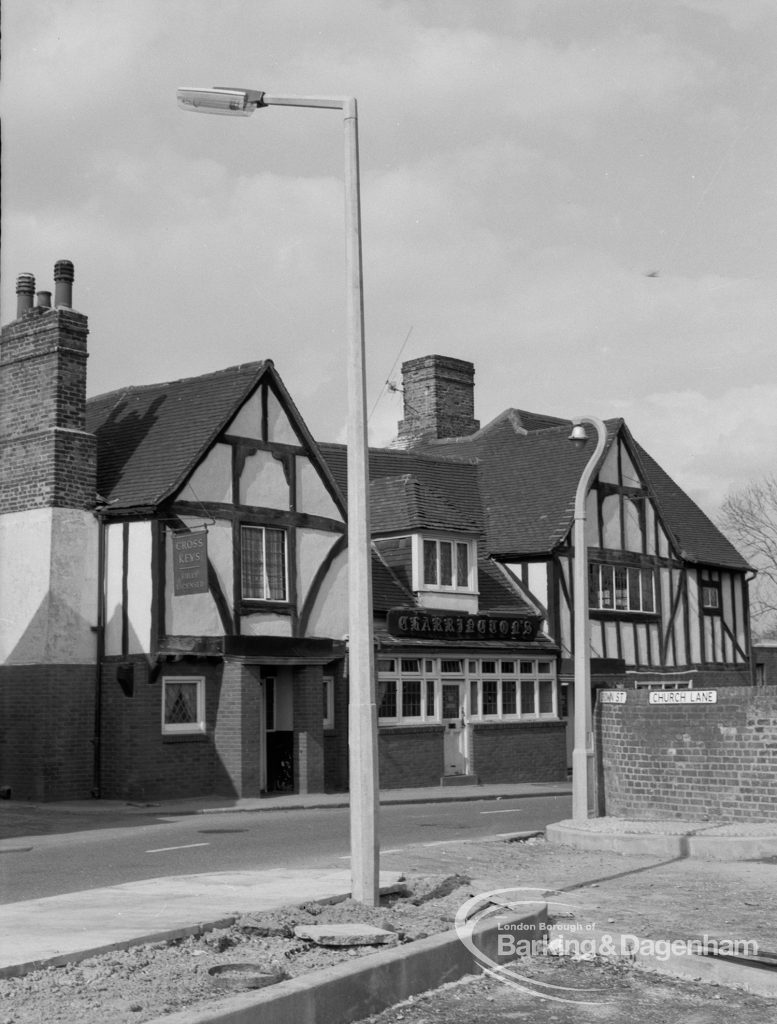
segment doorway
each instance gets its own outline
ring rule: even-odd
[[[266,792],[271,793],[289,793],[294,791],[294,738],[292,716],[292,691],[290,681],[285,679],[283,670],[271,670],[263,674],[265,747],[266,753]]]
[[[468,740],[464,712],[464,681],[446,681],[441,684],[441,714],[444,733],[443,738],[444,776],[468,775]]]

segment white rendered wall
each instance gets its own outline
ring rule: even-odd
[[[96,641],[92,627],[96,625],[97,598],[98,525],[93,515],[83,510],[46,508],[0,515],[0,664],[81,664],[95,661]]]
[[[151,611],[153,586],[152,571],[152,527],[150,521],[129,523],[127,579],[128,653],[149,653],[151,644]]]
[[[296,465],[297,491],[297,509],[302,512],[322,516],[340,521],[344,519],[324,484],[317,469],[307,457],[297,457],[295,461]]]
[[[348,634],[348,590],[347,551],[343,550],[333,561],[322,584],[317,598],[311,610],[307,624],[306,635],[313,637],[329,637],[340,640]]]

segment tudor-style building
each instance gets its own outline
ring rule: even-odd
[[[748,564],[711,521],[634,439],[622,419],[607,422],[607,444],[588,497],[586,526],[589,566],[590,639],[594,683],[675,686],[746,685],[749,681]],[[575,491],[590,453],[569,443],[570,421],[510,408],[482,429],[473,421],[454,436],[450,432],[466,402],[472,409],[473,365],[435,355],[403,364],[405,419],[400,426],[400,441],[417,453],[442,461],[469,460],[478,467],[479,491],[484,508],[485,546],[492,560],[507,567],[541,609],[548,634],[560,649],[559,676],[563,684],[571,679],[574,629],[572,582],[574,551],[572,529]],[[435,374],[439,379],[433,388],[428,383]]]
[[[0,790],[16,798],[61,799],[93,795],[131,799],[345,789],[348,783],[346,451],[313,440],[271,360],[168,383],[131,387],[85,401],[87,318],[72,309],[73,265],[59,261],[55,302],[26,275],[19,277],[17,318],[3,329],[0,349]],[[474,366],[461,360],[432,355],[403,365],[405,412],[395,447],[370,451],[373,594],[381,786],[547,780],[567,776],[565,725],[573,630],[571,526],[575,489],[587,457],[568,442],[570,422],[511,409],[481,429],[474,417]],[[710,685],[748,681],[747,565],[714,526],[633,440],[624,423],[614,420],[588,505],[593,684]]]

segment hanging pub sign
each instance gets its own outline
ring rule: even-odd
[[[207,528],[196,530],[176,531],[172,534],[174,596],[182,596],[208,592]]]
[[[535,639],[541,620],[539,616],[515,616],[507,614],[472,614],[453,611],[422,608],[394,608],[387,613],[387,629],[392,636],[400,638],[473,641],[492,640],[529,642]]]

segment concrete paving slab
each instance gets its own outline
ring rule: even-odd
[[[344,947],[368,945],[388,945],[397,944],[398,936],[396,932],[362,923],[330,923],[319,925],[304,924],[295,926],[294,931],[295,936],[311,941],[319,945],[326,946]]]
[[[38,967],[76,961],[95,954],[148,941],[157,941],[192,934],[229,924],[242,913],[275,909],[292,903],[343,898],[350,893],[351,879],[349,870],[297,870],[276,869],[258,872],[238,871],[159,878],[4,905],[0,908],[0,976],[18,976]],[[380,872],[381,889],[396,886],[402,875],[397,872]]]

